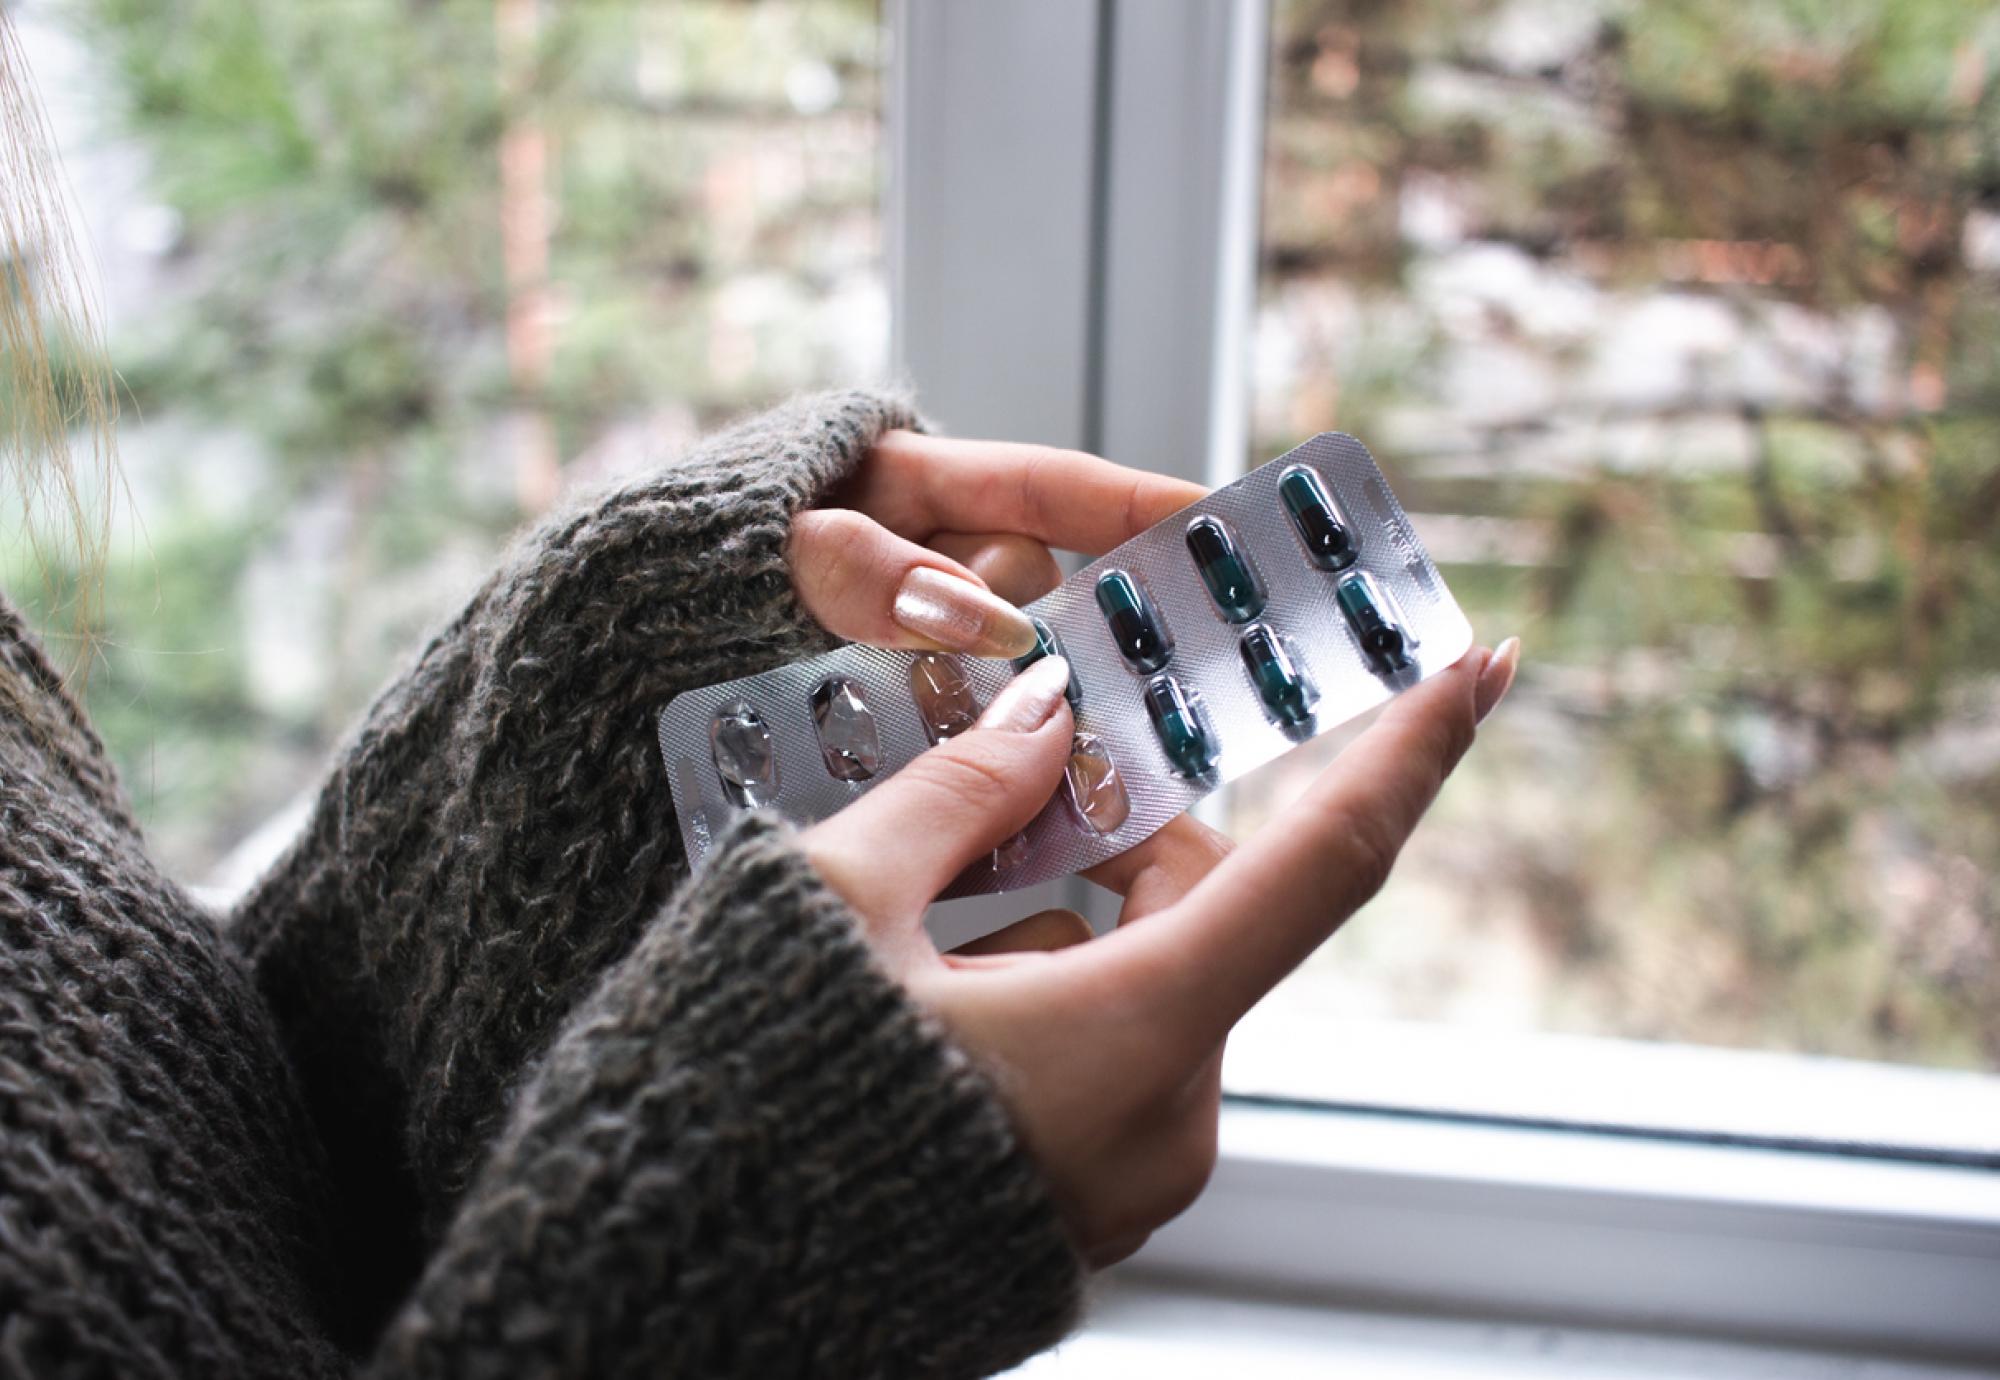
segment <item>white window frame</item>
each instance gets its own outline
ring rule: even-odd
[[[1243,453],[1268,37],[1265,0],[887,0],[892,56],[888,212],[893,362],[930,414],[955,433],[1039,440],[1209,481],[1233,475]],[[1433,1112],[1277,1107],[1234,1099],[1224,1111],[1221,1163],[1207,1195],[1128,1267],[1233,1286],[1254,1284],[1419,1307],[1689,1330],[2000,1361],[2000,1144],[1986,1163],[1893,1161],[1858,1154],[1571,1129]],[[1096,905],[1080,882],[956,910],[935,920],[942,938],[979,932],[1025,905]]]

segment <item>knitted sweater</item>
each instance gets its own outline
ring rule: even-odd
[[[985,1079],[874,963],[850,914],[771,817],[745,815],[690,879],[651,731],[655,711],[682,688],[749,673],[824,645],[794,598],[782,554],[790,516],[838,484],[881,431],[913,420],[895,400],[846,393],[803,400],[728,431],[687,459],[537,528],[374,706],[334,764],[302,836],[231,918],[217,923],[151,862],[100,743],[12,609],[0,600],[0,1376],[972,1376],[1000,1368],[1057,1338],[1073,1318],[1081,1272],[1048,1196]]]

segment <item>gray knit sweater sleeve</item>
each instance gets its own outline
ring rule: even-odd
[[[876,968],[843,906],[804,863],[781,825],[753,816],[736,827],[697,878],[581,1007],[520,1097],[499,1144],[382,1348],[380,1375],[789,1376],[981,1376],[1053,1338],[1068,1320],[1075,1265],[986,1085]]]
[[[268,1000],[332,1166],[354,1346],[389,1324],[374,1366],[380,1375],[972,1375],[1004,1365],[1058,1337],[1073,1316],[1080,1273],[1045,1192],[980,1076],[871,963],[849,913],[817,882],[781,827],[752,818],[729,836],[690,883],[651,726],[656,710],[681,689],[759,670],[824,643],[794,598],[783,554],[790,516],[836,487],[882,430],[915,420],[897,400],[852,392],[805,399],[726,432],[688,458],[536,529],[372,710],[325,785],[303,837],[247,900],[227,930]]]

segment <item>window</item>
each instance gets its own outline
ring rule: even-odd
[[[1352,430],[1375,449],[1477,628],[1525,634],[1529,667],[1369,914],[1290,981],[1238,1041],[1234,1085],[1280,1096],[1399,1102],[1714,1132],[2000,1154],[2000,1080],[1887,1078],[1882,1069],[1612,1048],[1548,1034],[1804,1054],[1991,1074],[2000,1069],[2000,761],[1991,591],[2000,586],[2000,509],[1993,505],[2000,224],[1989,176],[2000,127],[2000,33],[1980,7],[1948,4],[1374,6],[1342,0],[1282,0],[1273,8],[1248,459],[1259,462],[1319,430]],[[1227,827],[1260,828],[1331,756],[1316,744],[1233,791]]]
[[[1992,30],[1970,9],[1869,5],[1828,12],[1749,6],[1229,4],[1024,6],[1001,18],[896,10],[901,108],[954,112],[899,123],[899,355],[947,426],[1050,440],[1219,481],[1323,428],[1350,429],[1374,446],[1479,628],[1526,633],[1531,669],[1414,844],[1389,891],[1239,1031],[1228,1067],[1234,1091],[1273,1098],[1990,1157],[2000,1150],[1994,982],[1992,639],[1979,637],[1994,543],[1975,529],[1995,431],[1979,369],[1997,273],[1983,176],[1993,139]],[[1232,788],[1216,818],[1239,832],[1269,820],[1331,756],[1321,743]],[[1033,109],[1004,84],[1008,51],[1035,54]],[[1020,205],[1034,205],[1038,234],[1017,247]]]
[[[552,5],[531,0],[419,7],[266,3],[169,5],[95,0],[29,10],[22,27],[102,263],[125,397],[124,466],[146,528],[120,534],[90,701],[163,863],[183,878],[231,883],[230,851],[312,785],[333,743],[427,629],[469,593],[514,527],[549,503],[559,483],[599,483],[670,453],[721,419],[805,387],[880,378],[888,335],[880,208],[883,49],[877,8],[869,1]],[[13,544],[0,581],[26,598],[42,579]],[[40,610],[52,638],[66,637],[67,614]]]
[[[1576,288],[1599,305],[1688,296],[1698,310],[1778,321],[1869,319],[1871,273],[1827,303],[1806,302],[1720,231],[1632,222],[1640,267],[1561,262],[1592,235],[1519,226],[1637,185],[1544,86],[1598,81],[1588,65],[1538,55],[1623,17],[1652,27],[1650,85],[1708,73],[1755,98],[1769,77],[1725,75],[1810,30],[1806,49],[1861,63],[1779,105],[1778,131],[1805,138],[1822,91],[1886,62],[1885,100],[1944,101],[1936,35],[1951,34],[1950,72],[1978,75],[1974,110],[1923,115],[1956,157],[1991,166],[1993,30],[1976,6],[1846,6],[1834,31],[1816,8],[1772,4],[1333,6],[1247,0],[1021,0],[1008,6],[891,6],[895,354],[947,426],[1085,447],[1186,475],[1222,480],[1319,426],[1345,426],[1373,442],[1473,615],[1529,634],[1536,667],[1388,895],[1247,1022],[1231,1045],[1220,1169],[1205,1198],[1135,1261],[1136,1270],[1354,1299],[1812,1339],[1826,1345],[1994,1355],[1996,1104],[1990,1057],[1847,1031],[1837,1043],[1742,1017],[1743,999],[1640,1026],[1600,988],[1566,991],[1543,962],[1460,966],[1467,861],[1547,818],[1489,821],[1491,794],[1569,812],[1547,763],[1577,766],[1581,787],[1634,792],[1625,743],[1564,719],[1595,695],[1630,710],[1674,674],[1708,697],[1731,669],[1861,665],[1850,619],[1813,616],[1854,595],[1867,613],[1883,585],[1738,565],[1761,547],[1749,468],[1666,468],[1719,433],[1589,412],[1589,395],[1555,383],[1526,422],[1469,418],[1509,394],[1451,349],[1447,325],[1542,349],[1475,293],[1604,273]],[[1829,427],[1794,427],[1766,405],[1779,496],[1840,538],[1879,520],[1838,464],[1814,479]],[[1991,291],[1990,192],[1960,193],[1957,253],[1978,269],[1951,307],[1972,315],[1945,340],[1952,378],[1979,364]],[[1410,84],[1426,63],[1467,64],[1495,72],[1416,93],[1444,103],[1418,148],[1355,119],[1370,80]],[[1989,719],[1990,640],[1960,634],[1953,665],[1945,761],[1968,763]],[[1665,511],[1627,585],[1605,546],[1565,555],[1565,534],[1627,513],[1626,489]],[[1685,716],[1649,705],[1636,724],[1654,736],[1699,730],[1763,770],[1758,733],[1722,734],[1698,697]],[[1958,817],[1922,812],[1986,875],[1991,765]],[[1977,387],[1946,408],[1869,419],[1868,433],[1940,438],[1986,405]],[[1485,943],[1552,942],[1521,922],[1534,854],[1501,860],[1510,907]],[[1444,306],[1402,303],[1404,263],[1456,249],[1474,272],[1431,281]],[[1778,362],[1740,337],[1691,361],[1713,388]],[[1947,510],[1993,476],[1976,440],[1941,472]],[[1587,314],[1543,367],[1571,370],[1613,336]],[[1814,982],[1825,1030],[1865,1007],[1866,985]],[[1241,828],[1285,791],[1261,778],[1221,808]],[[1735,599],[1769,602],[1770,630],[1730,646]],[[1861,240],[1900,263],[1898,218],[1866,209]],[[1988,544],[1943,542],[1928,569],[1964,579]],[[1679,579],[1660,559],[1684,540],[1728,575]],[[1811,761],[1818,778],[1785,805],[1851,788],[1850,765]],[[1670,963],[1629,970],[1667,997],[1704,974]],[[1785,828],[1730,843],[1773,869],[1787,859]],[[1574,603],[1526,619],[1554,573],[1575,577]],[[1322,161],[1294,187],[1290,227],[1266,182],[1298,172],[1308,154]],[[1365,1018],[1329,1025],[1328,1008],[1366,980]],[[1798,839],[1837,864],[1869,856],[1808,829]],[[1505,157],[1463,188],[1444,175],[1469,155]],[[1655,877],[1659,893],[1715,884],[1709,870]],[[1636,925],[1593,940],[1635,947],[1668,934]],[[1484,255],[1487,217],[1527,241]],[[1700,818],[1685,776],[1663,819]],[[1440,995],[1420,979],[1430,963],[1461,979]],[[1298,218],[1315,205],[1339,213],[1329,234]],[[1295,258],[1282,245],[1302,230],[1327,242]],[[1556,130],[1500,137],[1517,113]],[[1762,978],[1799,989],[1796,965],[1779,961]],[[1362,33],[1394,41],[1377,73]],[[1340,254],[1379,255],[1346,282]],[[1555,198],[1546,179],[1598,169]],[[1684,770],[1688,754],[1659,749],[1659,771]],[[1423,174],[1405,221],[1403,172]],[[1700,923],[1679,896],[1643,896]],[[1801,1059],[1800,1046],[1870,1057]],[[1387,94],[1382,123],[1415,97]],[[1854,943],[1844,919],[1819,937]]]

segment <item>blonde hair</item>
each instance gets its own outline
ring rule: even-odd
[[[0,0],[0,410],[0,450],[20,504],[19,525],[52,598],[57,590],[56,571],[72,564],[76,574],[68,610],[50,609],[51,621],[65,613],[77,634],[66,674],[87,677],[101,609],[102,581],[116,496],[122,489],[115,453],[116,393],[103,335],[101,311],[77,233],[57,148],[5,1]]]

